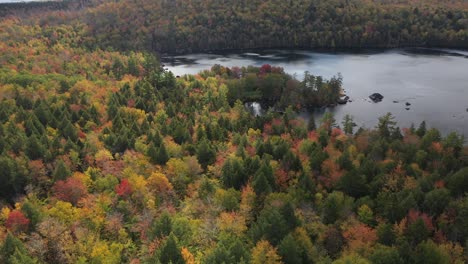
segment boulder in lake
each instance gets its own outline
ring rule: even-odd
[[[376,102],[381,102],[383,100],[384,96],[379,93],[375,93],[369,96],[369,97],[373,102],[378,103]]]
[[[337,103],[340,104],[346,104],[349,100],[349,96],[344,96],[346,97],[342,97],[337,100]]]
[[[408,107],[404,109],[409,110],[411,109]]]
[[[411,104],[412,103],[406,102],[406,106],[410,106]]]

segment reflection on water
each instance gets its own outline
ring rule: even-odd
[[[372,128],[377,124],[378,117],[390,112],[395,116],[399,126],[408,128],[413,122],[417,125],[424,120],[431,126],[438,128],[445,134],[451,131],[456,131],[468,137],[468,52],[455,50],[411,49],[402,50],[370,51],[355,53],[338,52],[334,53],[327,53],[297,50],[269,50],[246,52],[214,54],[192,54],[163,59],[166,67],[176,75],[195,74],[203,70],[211,68],[215,64],[220,64],[227,67],[270,64],[282,67],[289,73],[300,79],[305,71],[328,78],[340,72],[344,78],[344,88],[352,101],[346,105],[340,105],[326,110],[334,113],[339,124],[344,115],[349,114],[353,115],[356,123],[363,127]],[[367,97],[374,92],[380,93],[385,97],[381,103],[374,103]],[[320,120],[321,112],[315,112],[316,120]],[[300,115],[307,119],[310,113],[304,113]],[[412,104],[407,107],[406,103]]]

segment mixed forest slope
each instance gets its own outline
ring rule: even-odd
[[[296,80],[275,66],[232,68],[217,66],[207,71],[178,78],[163,69],[153,54],[144,51],[146,35],[124,35],[106,30],[108,36],[92,33],[92,23],[100,19],[116,19],[101,25],[120,30],[124,28],[115,12],[130,12],[133,1],[72,4],[61,10],[40,9],[41,16],[31,11],[9,10],[0,22],[0,263],[405,263],[466,263],[468,232],[468,150],[461,135],[452,133],[443,138],[436,129],[426,128],[424,121],[417,127],[400,129],[389,114],[380,118],[378,126],[370,130],[357,128],[350,117],[342,121],[327,115],[320,121],[299,119],[294,111],[298,108],[324,105],[335,99],[341,87],[341,77],[328,80],[306,73],[304,80]],[[254,98],[285,109],[282,113],[271,111],[262,116],[252,116],[241,102]],[[454,15],[464,9],[447,4],[444,10],[453,8]],[[391,6],[408,8],[406,4],[387,3]],[[166,6],[173,1],[151,1]],[[427,4],[427,8],[436,10],[436,2]],[[127,24],[142,17],[135,15]],[[111,9],[128,4],[129,8]],[[107,10],[110,16],[98,14]]]
[[[92,10],[88,15],[91,36],[110,46],[121,49],[132,47],[149,48],[163,52],[182,53],[210,50],[263,48],[270,47],[298,48],[386,48],[416,46],[439,47],[468,47],[468,4],[463,1],[437,1],[386,1],[340,0],[325,1],[309,0],[290,1],[268,0],[239,1],[235,0],[205,0],[199,1],[125,1],[103,4]],[[110,14],[118,14],[116,18]]]
[[[43,4],[33,4],[42,7],[40,12],[31,11],[30,5],[19,5],[16,9],[7,4],[0,8],[0,14],[23,14],[34,23],[44,25],[53,25],[57,23],[78,24],[82,23],[86,25],[86,46],[94,48],[112,48],[120,50],[150,50],[165,53],[184,53],[213,50],[265,48],[277,47],[290,48],[386,48],[415,46],[464,48],[468,47],[468,3],[464,1],[427,1],[415,0],[411,1],[341,0],[320,1],[316,0],[283,1],[277,0],[222,0],[175,0],[171,1],[163,0],[120,1],[82,0]]]

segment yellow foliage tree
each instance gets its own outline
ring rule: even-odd
[[[255,247],[253,248],[252,253],[251,263],[254,264],[263,264],[267,263],[272,264],[278,264],[282,263],[281,258],[278,254],[276,248],[273,247],[269,242],[265,240],[262,240],[257,243]]]

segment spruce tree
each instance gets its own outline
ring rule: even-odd
[[[165,165],[168,160],[169,160],[169,156],[166,149],[165,144],[161,144],[161,145],[158,150],[157,156],[156,163],[160,165]]]
[[[26,147],[26,151],[25,151],[28,157],[32,160],[43,159],[45,155],[46,151],[45,147],[42,145],[38,138],[34,135],[28,139]]]
[[[62,180],[64,180],[70,176],[71,174],[70,170],[66,164],[61,160],[60,159],[57,163],[57,164],[53,173],[53,177],[55,181]]]
[[[205,138],[198,146],[196,152],[197,159],[204,169],[206,169],[208,165],[212,164],[215,161],[216,157],[216,153],[210,145],[208,141]]]
[[[278,252],[281,256],[284,263],[287,264],[299,264],[303,263],[301,255],[302,253],[302,249],[298,244],[295,239],[291,234],[288,234],[281,242],[278,247]]]
[[[159,259],[161,263],[183,264],[185,263],[185,262],[182,256],[180,249],[177,244],[176,239],[176,237],[172,234],[171,233],[166,241],[162,247],[160,251],[160,254]]]
[[[313,113],[311,113],[309,117],[308,124],[307,129],[308,127],[308,131],[311,131],[316,130],[315,118],[314,117]]]

